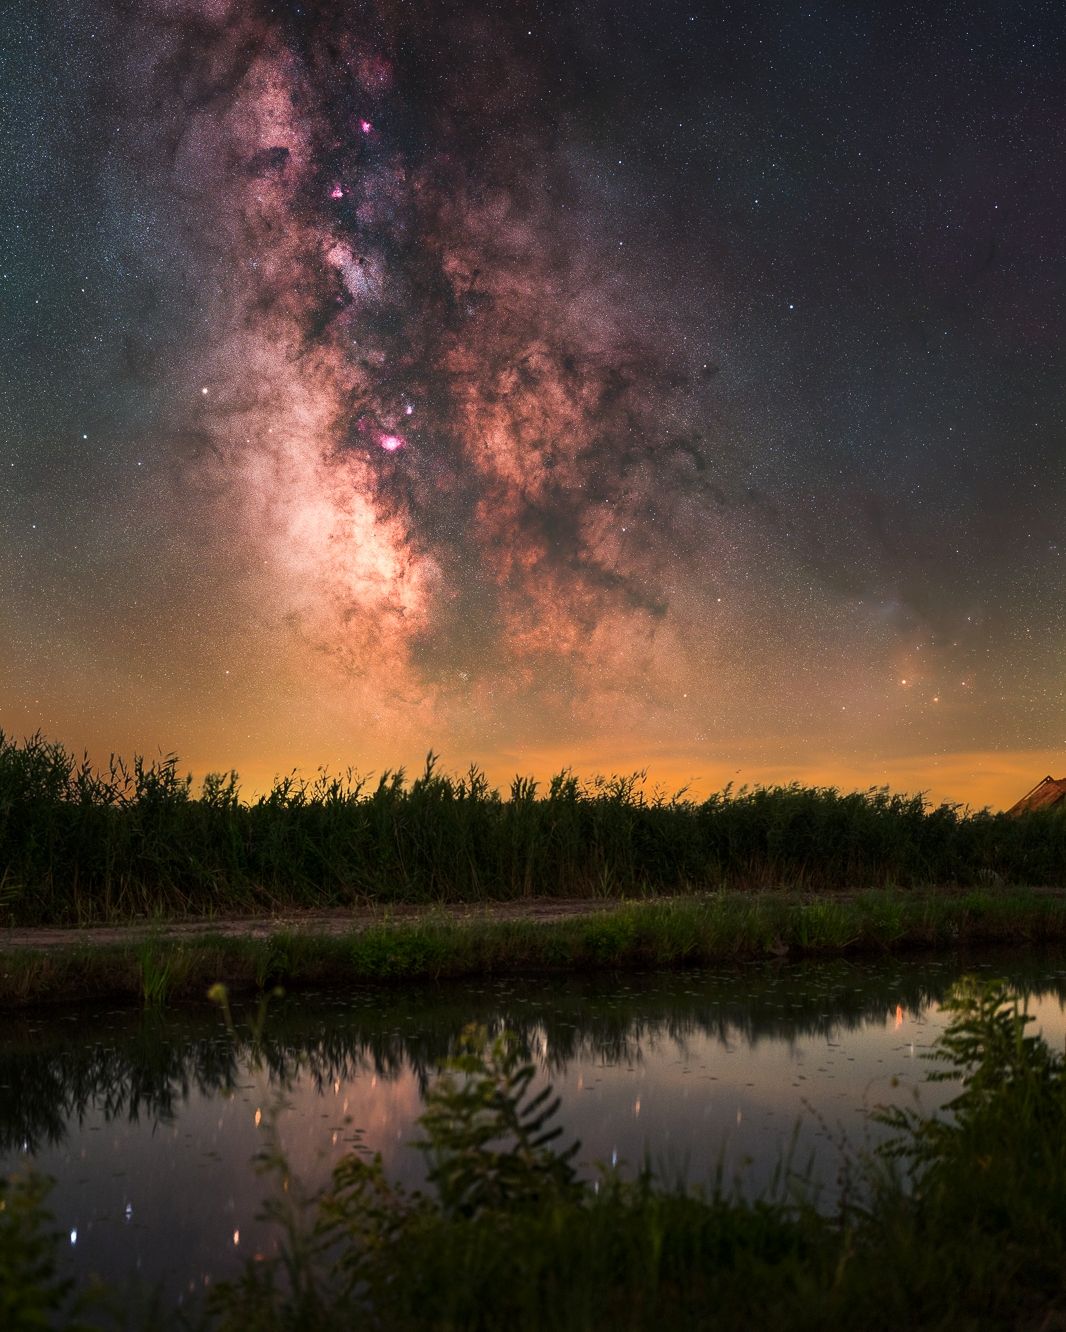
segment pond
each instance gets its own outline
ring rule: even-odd
[[[531,979],[272,1000],[258,1045],[251,1038],[256,1006],[236,1010],[236,1036],[214,1008],[141,1014],[101,1010],[22,1013],[0,1034],[0,1168],[8,1171],[28,1162],[57,1180],[51,1200],[70,1270],[81,1280],[96,1272],[108,1281],[161,1283],[176,1302],[235,1271],[242,1258],[271,1248],[274,1233],[256,1216],[274,1185],[252,1166],[274,1127],[295,1176],[310,1189],[325,1181],[336,1159],[354,1147],[380,1153],[389,1175],[415,1186],[423,1179],[423,1156],[413,1147],[424,1091],[468,1022],[514,1031],[537,1066],[537,1086],[550,1081],[561,1096],[562,1144],[580,1138],[582,1168],[593,1178],[601,1168],[635,1172],[646,1160],[661,1178],[707,1185],[719,1177],[751,1196],[764,1194],[791,1171],[808,1178],[825,1206],[833,1205],[845,1152],[868,1148],[885,1134],[868,1116],[876,1105],[919,1101],[933,1111],[954,1093],[952,1084],[926,1082],[931,1066],[922,1059],[947,1023],[938,1003],[964,971],[1007,977],[1024,992],[1045,1036],[1061,1049],[1066,1036],[1066,957],[1025,960],[1014,956],[763,965],[572,981]]]

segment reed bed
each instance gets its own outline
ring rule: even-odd
[[[399,768],[370,783],[352,774],[280,777],[267,794],[245,801],[236,772],[208,775],[197,789],[176,758],[112,760],[102,769],[38,734],[18,742],[0,732],[0,919],[9,924],[72,923],[171,915],[220,915],[270,909],[398,902],[472,902],[540,897],[629,897],[771,888],[817,892],[872,887],[1066,885],[1066,816],[1053,810],[1015,818],[876,789],[851,793],[794,785],[717,792],[704,800],[645,792],[641,773],[584,781],[564,770],[544,785],[517,776],[506,792],[492,786],[477,767],[458,777],[439,771],[434,754],[413,781]]]

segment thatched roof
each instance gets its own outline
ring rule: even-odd
[[[1006,812],[1011,815],[1018,815],[1036,810],[1049,808],[1057,805],[1066,800],[1066,778],[1056,780],[1048,775]]]

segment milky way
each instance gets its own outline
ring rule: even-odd
[[[401,761],[431,743],[455,761],[568,757],[610,767],[664,760],[671,774],[893,781],[977,790],[967,770],[1010,752],[1009,778],[1066,740],[1060,679],[1061,597],[1040,566],[1056,557],[1063,482],[1060,391],[1062,247],[1048,222],[1060,190],[1040,168],[1063,144],[1051,107],[1063,78],[1058,25],[1028,6],[1005,37],[976,6],[965,58],[953,27],[903,7],[892,22],[771,6],[762,14],[667,5],[658,19],[627,4],[264,3],[259,0],[96,0],[74,13],[12,20],[9,81],[23,149],[9,170],[6,376],[12,391],[10,514],[0,565],[8,582],[5,723],[182,750],[207,765]]]
[[[603,256],[595,201],[583,196],[580,172],[561,147],[542,73],[527,67],[504,22],[488,22],[473,38],[437,31],[452,53],[434,55],[439,75],[427,85],[406,35],[420,20],[373,10],[293,26],[222,4],[207,16],[168,4],[146,21],[131,49],[127,84],[156,109],[138,151],[148,169],[163,171],[196,255],[210,254],[218,292],[206,342],[184,356],[183,376],[202,397],[182,429],[183,481],[216,506],[210,523],[261,557],[244,595],[272,601],[286,630],[314,654],[316,671],[344,683],[351,707],[428,723],[452,707],[474,711],[483,730],[503,707],[550,709],[564,721],[680,693],[686,636],[668,587],[684,546],[700,565],[713,558],[714,535],[686,536],[670,514],[679,485],[690,498],[685,524],[694,523],[714,447],[699,429],[702,376],[680,349],[666,301],[649,295],[647,274]]]

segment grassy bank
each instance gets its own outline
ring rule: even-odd
[[[933,948],[1066,942],[1066,897],[1039,892],[1003,889],[957,893],[877,891],[803,901],[791,894],[737,893],[623,904],[588,915],[549,921],[457,917],[442,912],[411,920],[384,921],[340,936],[281,930],[267,939],[203,935],[187,940],[148,936],[132,942],[92,943],[92,939],[56,947],[8,948],[0,951],[0,1006],[96,997],[151,1004],[202,998],[209,984],[220,979],[238,991],[279,985],[292,988],[531,973],[674,967],[725,961]]]
[[[243,801],[236,773],[208,776],[198,792],[172,757],[156,762],[113,760],[104,772],[38,736],[19,743],[0,734],[0,920],[7,924],[71,923],[165,915],[205,915],[370,902],[470,902],[539,896],[620,897],[781,887],[809,891],[916,885],[1066,885],[1066,816],[1051,810],[1019,818],[926,804],[921,797],[792,787],[720,792],[699,803],[683,795],[649,799],[635,776],[583,781],[564,771],[543,787],[517,777],[507,793],[492,788],[476,769],[457,779],[437,772],[431,759],[417,780],[386,772],[374,784],[322,774],[310,784],[288,776],[255,801]]]
[[[898,1112],[889,1120],[896,1132],[886,1151],[849,1162],[851,1183],[831,1216],[816,1210],[800,1180],[786,1180],[776,1196],[751,1204],[720,1190],[705,1194],[656,1184],[648,1175],[628,1184],[606,1167],[593,1185],[578,1178],[548,1090],[531,1095],[533,1071],[505,1033],[489,1045],[484,1031],[471,1031],[426,1099],[420,1147],[427,1153],[429,1188],[411,1193],[390,1180],[380,1162],[354,1154],[342,1159],[322,1193],[305,1195],[273,1139],[260,1163],[278,1182],[268,1213],[280,1227],[280,1252],[247,1263],[238,1280],[215,1287],[200,1314],[203,1332],[342,1326],[404,1332],[408,1329],[637,1329],[671,1327],[818,1329],[1053,1329],[1066,1315],[1066,1062],[1025,1030],[1024,1019],[1002,988],[963,982],[950,1002],[955,1017],[937,1049],[945,1073],[963,1080],[943,1119]],[[51,1233],[40,1185],[34,1180],[0,1184],[0,1314],[4,1326],[138,1326],[121,1291],[79,1296],[58,1277],[61,1241]],[[143,1326],[171,1326],[165,1307],[156,1307]]]

